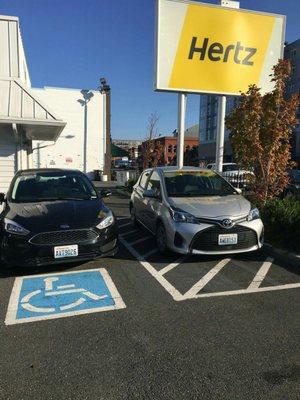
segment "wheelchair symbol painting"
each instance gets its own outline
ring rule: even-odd
[[[102,268],[98,269],[44,275],[30,276],[20,278],[16,278],[9,304],[5,323],[8,325],[19,323],[48,319],[58,318],[82,314],[125,308],[125,304],[106,270]]]

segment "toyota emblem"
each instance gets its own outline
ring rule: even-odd
[[[222,220],[222,226],[227,229],[231,228],[233,225],[233,223],[231,219],[226,219]]]

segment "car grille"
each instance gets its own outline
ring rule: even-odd
[[[255,231],[251,229],[241,226],[235,226],[230,229],[223,229],[220,227],[212,227],[205,230],[196,234],[191,244],[191,249],[194,250],[205,251],[238,250],[246,249],[251,247],[257,245],[257,235]],[[235,232],[238,236],[238,240],[237,244],[233,245],[218,245],[218,238],[219,234],[235,234]]]
[[[81,244],[94,241],[98,238],[98,234],[91,229],[84,229],[80,230],[55,231],[42,233],[36,235],[29,241],[33,244],[38,245],[58,245],[77,244]]]

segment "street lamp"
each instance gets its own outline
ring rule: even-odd
[[[83,153],[83,170],[85,174],[87,171],[87,105],[88,103],[94,95],[90,90],[86,89],[82,89],[81,92],[83,99],[79,99],[77,100],[84,108],[84,134]]]

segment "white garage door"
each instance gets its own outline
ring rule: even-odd
[[[14,140],[8,140],[2,141],[0,137],[0,192],[6,192],[13,177],[15,173],[16,169],[16,145]]]

